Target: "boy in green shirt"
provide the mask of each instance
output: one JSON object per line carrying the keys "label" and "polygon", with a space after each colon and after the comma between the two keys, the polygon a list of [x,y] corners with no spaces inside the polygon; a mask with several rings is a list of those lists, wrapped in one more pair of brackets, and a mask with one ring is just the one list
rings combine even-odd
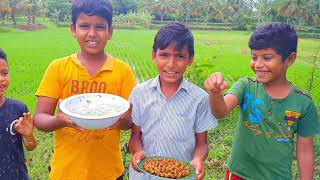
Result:
{"label": "boy in green shirt", "polygon": [[225,117],[234,108],[239,105],[241,109],[241,115],[239,119],[231,154],[228,165],[226,179],[271,180],[292,180],[291,163],[292,165],[294,146],[294,134],[297,134],[296,149],[300,179],[303,180],[312,180],[314,172],[314,157],[313,136],[320,132],[320,123],[316,108],[311,97],[303,91],[289,82],[286,75],[288,69],[294,62],[296,58],[297,42],[298,37],[296,31],[291,26],[280,23],[271,23],[255,30],[249,41],[249,46],[251,50],[252,58],[250,65],[256,76],[255,78],[243,78],[239,80],[223,96],[223,91],[227,88],[228,84],[224,79],[221,73],[215,73],[205,81],[205,87],[210,93],[210,104],[212,112],[217,118]]}

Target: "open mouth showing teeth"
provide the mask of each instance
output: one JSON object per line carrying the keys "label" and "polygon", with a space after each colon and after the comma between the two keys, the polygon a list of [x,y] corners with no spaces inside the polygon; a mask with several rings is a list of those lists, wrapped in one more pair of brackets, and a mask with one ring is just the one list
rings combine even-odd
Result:
{"label": "open mouth showing teeth", "polygon": [[90,46],[94,46],[98,44],[96,41],[87,41],[87,42]]}
{"label": "open mouth showing teeth", "polygon": [[176,74],[176,72],[170,72],[166,71],[167,74]]}
{"label": "open mouth showing teeth", "polygon": [[260,76],[268,74],[266,73],[268,72],[264,72],[258,71],[260,72],[256,72],[256,75]]}

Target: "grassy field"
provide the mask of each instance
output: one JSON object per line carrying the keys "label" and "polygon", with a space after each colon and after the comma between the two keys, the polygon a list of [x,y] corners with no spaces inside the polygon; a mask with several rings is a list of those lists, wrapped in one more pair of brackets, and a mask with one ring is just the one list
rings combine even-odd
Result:
{"label": "grassy field", "polygon": [[[47,66],[53,59],[71,54],[77,51],[78,47],[75,39],[73,39],[68,28],[58,28],[50,26],[46,29],[35,32],[26,32],[15,30],[11,28],[4,28],[0,26],[0,47],[7,51],[10,67],[11,84],[7,96],[22,100],[27,104],[32,114],[35,108],[36,98],[34,94],[38,86],[44,72]],[[248,32],[194,31],[195,42],[196,46],[195,55],[196,64],[211,63],[214,67],[204,68],[200,69],[202,77],[194,82],[200,85],[204,82],[200,81],[214,71],[222,71],[228,78],[232,82],[240,77],[253,75],[248,65],[250,58],[247,47],[247,42],[250,35]],[[115,30],[113,39],[108,44],[106,50],[115,56],[120,58],[128,62],[134,70],[137,78],[141,82],[155,76],[157,71],[151,60],[151,54],[153,39],[156,31],[146,30]],[[220,127],[209,132],[210,148],[209,156],[206,165],[207,174],[206,179],[223,179],[227,159],[230,153],[230,149],[237,120],[238,112],[234,111],[226,120],[220,122]],[[304,89],[308,89],[310,84],[311,74],[316,51],[320,44],[320,40],[304,39],[299,40],[298,58],[296,62],[289,71],[288,77],[295,84]],[[27,152],[27,162],[31,179],[48,179],[48,166],[52,157],[53,143],[53,133],[43,133],[37,131],[36,133],[39,143],[38,148],[31,152]],[[317,105],[320,106],[320,55],[318,55],[318,59],[315,70],[317,77],[314,78],[314,88],[309,91],[314,98]],[[122,133],[122,148],[126,166],[129,164],[130,156],[126,149],[129,135],[128,131]],[[316,179],[320,180],[320,141],[318,136],[315,141],[316,143]],[[297,166],[293,165],[294,179],[297,179]],[[193,73],[195,72],[192,68],[189,72]]]}

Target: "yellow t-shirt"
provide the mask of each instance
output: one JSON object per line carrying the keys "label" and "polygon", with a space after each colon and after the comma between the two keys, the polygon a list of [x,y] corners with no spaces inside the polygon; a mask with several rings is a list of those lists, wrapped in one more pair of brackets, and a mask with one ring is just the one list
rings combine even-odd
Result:
{"label": "yellow t-shirt", "polygon": [[[120,129],[114,129],[109,131],[105,130],[87,130],[80,132],[72,128],[63,128],[55,131],[55,142],[53,159],[51,165],[50,179],[77,180],[114,180],[120,176],[124,170],[120,147]],[[76,54],[74,54],[54,61],[48,66],[35,96],[44,96],[59,99],[63,99],[76,94],[93,92],[108,93],[118,95],[128,99],[130,93],[136,83],[133,73],[129,65],[115,58],[108,54],[106,63],[98,73],[92,76],[88,72],[86,68],[79,61]]]}

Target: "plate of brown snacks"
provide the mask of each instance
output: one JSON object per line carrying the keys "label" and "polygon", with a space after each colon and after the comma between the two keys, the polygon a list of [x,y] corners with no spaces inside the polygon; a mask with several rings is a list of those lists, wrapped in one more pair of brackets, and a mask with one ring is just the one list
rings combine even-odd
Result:
{"label": "plate of brown snacks", "polygon": [[167,180],[171,179],[192,180],[196,179],[196,177],[195,168],[188,162],[183,162],[178,160],[174,158],[158,157],[146,157],[139,163],[138,164],[138,168],[143,172],[148,174],[152,176],[160,177]]}

